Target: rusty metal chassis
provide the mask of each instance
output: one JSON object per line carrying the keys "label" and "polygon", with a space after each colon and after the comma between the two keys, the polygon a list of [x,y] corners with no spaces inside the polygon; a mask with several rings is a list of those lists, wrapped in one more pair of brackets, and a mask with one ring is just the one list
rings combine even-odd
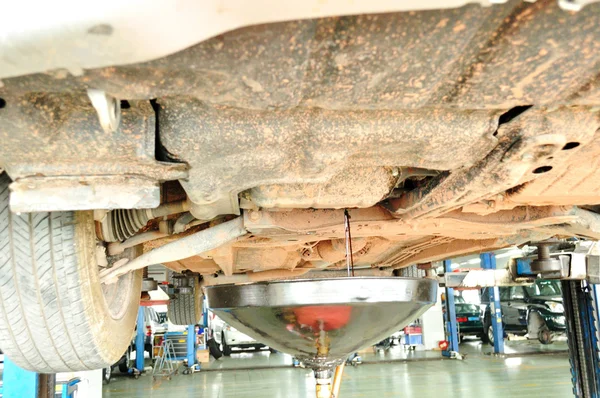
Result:
{"label": "rusty metal chassis", "polygon": [[[484,216],[454,211],[434,219],[423,219],[407,221],[395,218],[381,206],[371,208],[350,210],[352,234],[354,238],[380,237],[390,242],[391,250],[386,252],[387,258],[372,264],[373,267],[389,267],[398,268],[419,262],[440,260],[464,254],[515,245],[556,235],[563,236],[580,235],[582,230],[587,230],[587,238],[600,239],[600,215],[575,207],[554,206],[532,207],[525,206]],[[262,211],[251,211],[244,214],[244,226],[254,237],[234,243],[237,247],[272,246],[306,243],[332,239],[344,239],[343,210],[295,210],[278,212]],[[423,241],[430,243],[422,246]]]}

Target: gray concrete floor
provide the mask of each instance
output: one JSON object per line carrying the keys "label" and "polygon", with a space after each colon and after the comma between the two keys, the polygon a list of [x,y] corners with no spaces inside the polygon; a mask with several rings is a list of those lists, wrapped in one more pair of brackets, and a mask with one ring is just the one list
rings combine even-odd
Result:
{"label": "gray concrete floor", "polygon": [[[568,357],[564,341],[545,346],[529,341],[506,342],[508,357],[498,358],[485,354],[491,351],[489,347],[476,341],[468,341],[460,345],[461,352],[467,354],[466,359],[462,361],[442,359],[439,352],[412,352],[396,346],[384,353],[369,352],[362,354],[364,363],[356,367],[346,367],[341,392],[342,398],[359,397],[487,397],[568,397],[572,395]],[[311,370],[291,367],[291,357],[281,354],[270,354],[266,351],[238,353],[218,361],[213,361],[200,372],[192,375],[176,375],[169,381],[165,379],[153,381],[151,376],[143,376],[138,380],[116,375],[109,385],[104,386],[103,398],[140,397],[212,397],[216,398],[239,397],[271,397],[275,398],[314,397],[314,379]]]}

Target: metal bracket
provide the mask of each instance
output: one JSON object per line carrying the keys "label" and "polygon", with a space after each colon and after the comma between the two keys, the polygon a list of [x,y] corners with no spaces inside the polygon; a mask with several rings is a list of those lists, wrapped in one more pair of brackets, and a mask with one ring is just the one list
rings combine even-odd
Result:
{"label": "metal bracket", "polygon": [[[531,270],[530,264],[536,257],[514,258],[507,269],[475,269],[463,272],[450,272],[438,277],[438,281],[441,286],[463,289],[479,289],[485,287],[531,285],[539,276]],[[581,253],[562,253],[552,256],[561,262],[561,270],[554,273],[542,275],[546,279],[575,280],[587,280],[591,283],[600,283],[600,256]]]}
{"label": "metal bracket", "polygon": [[158,289],[158,284],[156,280],[152,278],[144,278],[142,282],[142,292],[146,292],[153,291]]}
{"label": "metal bracket", "polygon": [[106,133],[115,132],[119,126],[121,118],[121,108],[119,100],[107,94],[104,91],[96,89],[88,89],[87,92],[89,98],[97,113],[100,124]]}
{"label": "metal bracket", "polygon": [[535,277],[518,278],[508,269],[479,270],[476,269],[464,272],[449,272],[437,278],[441,286],[463,289],[479,289],[484,287],[505,286],[530,285],[535,281]]}
{"label": "metal bracket", "polygon": [[588,281],[593,284],[600,284],[600,255],[587,255],[585,264],[587,276]]}

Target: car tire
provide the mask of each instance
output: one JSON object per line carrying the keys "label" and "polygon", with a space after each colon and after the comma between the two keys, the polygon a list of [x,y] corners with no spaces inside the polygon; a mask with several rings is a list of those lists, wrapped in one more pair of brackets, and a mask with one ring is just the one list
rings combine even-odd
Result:
{"label": "car tire", "polygon": [[119,371],[124,374],[128,374],[132,366],[131,365],[131,351],[132,353],[131,347],[128,347],[127,351],[124,355],[124,361],[119,364]]}
{"label": "car tire", "polygon": [[153,357],[153,345],[151,344],[144,344],[144,352],[148,352],[149,357],[152,361]]}
{"label": "car tire", "polygon": [[539,330],[538,335],[538,339],[541,344],[545,345],[552,344],[553,340],[553,336],[550,330],[546,327]]}
{"label": "car tire", "polygon": [[198,278],[194,278],[194,284],[192,293],[188,294],[183,294],[179,293],[169,301],[167,315],[168,319],[175,325],[194,325],[198,324],[202,316],[203,298]]}
{"label": "car tire", "polygon": [[219,346],[214,339],[215,338],[211,338],[207,341],[207,345],[209,349],[210,355],[211,355],[216,359],[222,358],[223,354],[221,350],[220,350]]}
{"label": "car tire", "polygon": [[553,343],[553,336],[548,327],[545,321],[542,317],[538,312],[532,311],[529,315],[527,325],[527,334],[528,338],[533,339],[537,339],[540,343],[545,345]]}
{"label": "car tire", "polygon": [[[0,338],[2,351],[21,368],[42,373],[53,373],[107,368],[118,360],[129,345],[136,320],[140,300],[142,271],[125,274],[112,285],[100,284],[94,217],[92,211],[25,213],[18,215],[9,210],[9,188],[10,180],[6,174],[0,174]],[[138,247],[121,255],[132,258],[140,252]]]}
{"label": "car tire", "polygon": [[102,383],[105,385],[110,383],[112,375],[112,367],[110,366],[107,367],[102,369]]}
{"label": "car tire", "polygon": [[222,334],[222,341],[221,345],[222,347],[222,351],[223,355],[228,357],[231,355],[232,351],[230,346],[226,344],[225,336],[226,335]]}
{"label": "car tire", "polygon": [[489,341],[487,335],[487,329],[484,325],[484,332],[479,335],[480,340],[481,338],[482,343],[488,343]]}
{"label": "car tire", "polygon": [[487,324],[485,328],[485,334],[487,343],[488,343],[492,346],[494,346],[494,338],[492,325]]}

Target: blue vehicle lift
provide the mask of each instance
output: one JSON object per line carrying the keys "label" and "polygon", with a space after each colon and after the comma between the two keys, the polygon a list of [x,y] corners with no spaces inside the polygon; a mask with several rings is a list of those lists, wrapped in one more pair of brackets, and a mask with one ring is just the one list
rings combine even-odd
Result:
{"label": "blue vehicle lift", "polygon": [[192,368],[196,363],[196,340],[195,325],[188,325],[187,338],[187,364],[188,368]]}
{"label": "blue vehicle lift", "polygon": [[[442,356],[451,357],[453,352],[459,353],[458,323],[457,325],[456,316],[454,294],[454,289],[446,285],[445,289],[446,303],[445,322],[448,341],[449,345],[447,350],[442,351]],[[499,289],[497,285],[488,289],[489,299],[492,311],[491,316],[492,327],[494,339],[494,354],[504,354],[504,332],[502,322],[502,316],[499,295]],[[482,253],[480,257],[482,268],[489,270],[496,270],[496,261],[494,253]],[[444,260],[444,270],[446,274],[452,273],[451,260]]]}
{"label": "blue vehicle lift", "polygon": [[[449,344],[447,349],[442,351],[442,355],[448,357],[452,357],[454,353],[459,353],[458,327],[456,317],[456,313],[454,295],[454,289],[450,287],[445,287],[445,304],[446,310],[444,315],[446,328],[447,337]],[[452,264],[451,260],[443,260],[444,270],[447,273],[452,272],[451,264]]]}
{"label": "blue vehicle lift", "polygon": [[571,373],[573,385],[573,392],[576,397],[591,398],[600,398],[600,347],[599,324],[600,314],[598,305],[600,296],[598,286],[584,281],[575,281],[563,280],[562,285],[563,302],[565,310],[565,316],[570,357]]}
{"label": "blue vehicle lift", "polygon": [[29,371],[20,368],[5,355],[4,360],[4,368],[2,376],[2,398],[15,398],[19,397],[36,398],[38,397],[38,391],[40,383],[39,374]]}
{"label": "blue vehicle lift", "polygon": [[[4,358],[4,369],[2,375],[2,386],[0,389],[0,396],[3,398],[55,398],[56,394],[56,378],[54,374],[40,374],[20,368],[6,356]],[[73,398],[78,388],[79,378],[75,378],[59,384],[62,386],[60,398]]]}
{"label": "blue vehicle lift", "polygon": [[[502,314],[498,286],[488,288],[489,299],[491,310],[491,319],[493,335],[494,349],[495,354],[504,354],[504,330],[502,322]],[[480,257],[482,268],[489,270],[496,270],[496,259],[494,253],[481,253]]]}
{"label": "blue vehicle lift", "polygon": [[137,324],[136,336],[135,340],[136,352],[136,359],[135,366],[138,372],[143,373],[144,371],[145,335],[146,328],[145,327],[145,311],[144,307],[140,306],[138,311]]}
{"label": "blue vehicle lift", "polygon": [[[538,278],[560,280],[562,286],[563,302],[574,395],[579,398],[600,398],[600,256],[579,251],[558,253],[550,255],[548,250],[539,249],[549,245],[546,241],[542,246],[538,241],[537,265],[533,266],[537,259],[530,257],[516,259],[505,269],[496,269],[495,258],[492,253],[485,253],[480,256],[483,270],[474,269],[462,272],[447,273],[439,280],[445,287],[466,288],[489,288],[490,301],[493,305],[492,320],[495,346],[494,351],[501,354],[504,350],[503,342],[502,317],[498,293],[498,286],[530,285]],[[543,268],[544,262],[553,267]]]}
{"label": "blue vehicle lift", "polygon": [[168,364],[168,362],[176,362],[187,361],[187,367],[183,370],[183,374],[189,374],[200,370],[200,366],[197,362],[196,357],[197,344],[196,339],[196,325],[188,325],[186,332],[169,332],[165,333],[163,343],[163,348],[153,371],[153,377],[166,377],[170,380],[171,374],[178,374],[178,369]]}

